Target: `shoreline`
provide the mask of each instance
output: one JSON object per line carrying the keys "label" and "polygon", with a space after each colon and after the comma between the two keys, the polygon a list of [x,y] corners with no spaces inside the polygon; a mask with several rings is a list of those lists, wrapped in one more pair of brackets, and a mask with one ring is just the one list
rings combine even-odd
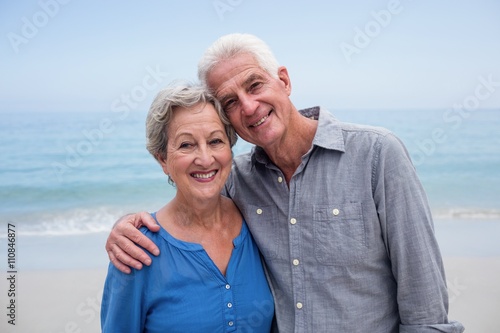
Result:
{"label": "shoreline", "polygon": [[[10,333],[21,332],[37,333],[100,332],[100,307],[104,282],[107,273],[108,257],[104,247],[108,232],[79,235],[55,236],[36,236],[18,235],[16,246],[16,265],[15,326],[8,324],[9,286],[7,267],[3,266],[3,276],[0,280],[0,298],[4,309],[0,326],[0,332]],[[500,247],[496,238],[500,231],[500,220],[474,220],[435,220],[435,231],[443,256],[449,295],[449,319],[461,322],[466,327],[466,332],[487,333],[500,331],[500,324],[495,317],[500,311]],[[6,255],[5,248],[0,250],[0,255]]]}
{"label": "shoreline", "polygon": [[[18,271],[17,275],[16,316],[16,323],[15,327],[7,323],[8,317],[4,316],[0,326],[0,331],[5,332],[55,333],[72,332],[100,332],[100,306],[104,281],[107,272],[107,268],[90,268],[86,269],[67,269]],[[500,256],[490,257],[451,257],[443,257],[446,271],[450,303],[449,312],[449,319],[461,322],[466,327],[466,332],[485,333],[498,331],[500,327],[496,317],[500,311]],[[7,285],[7,279],[2,279],[0,286],[4,295]]]}

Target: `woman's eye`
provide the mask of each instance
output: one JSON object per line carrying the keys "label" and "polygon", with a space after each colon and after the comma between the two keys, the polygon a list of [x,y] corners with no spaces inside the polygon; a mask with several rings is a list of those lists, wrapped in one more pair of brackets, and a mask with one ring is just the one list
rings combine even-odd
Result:
{"label": "woman's eye", "polygon": [[223,140],[221,139],[214,139],[210,141],[210,144],[215,145],[223,143]]}
{"label": "woman's eye", "polygon": [[192,147],[192,144],[187,142],[184,142],[180,144],[179,148],[184,149],[186,149]]}

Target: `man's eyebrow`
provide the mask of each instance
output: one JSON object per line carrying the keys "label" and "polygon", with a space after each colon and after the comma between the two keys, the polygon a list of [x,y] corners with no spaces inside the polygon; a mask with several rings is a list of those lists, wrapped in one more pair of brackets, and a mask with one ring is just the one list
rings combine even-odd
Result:
{"label": "man's eyebrow", "polygon": [[222,105],[223,104],[224,104],[226,100],[232,97],[234,95],[231,93],[227,94],[221,96],[217,96],[216,94],[216,97]]}
{"label": "man's eyebrow", "polygon": [[263,79],[263,78],[260,74],[254,73],[247,78],[245,80],[243,83],[244,86],[246,86],[250,85],[254,81],[259,79]]}
{"label": "man's eyebrow", "polygon": [[[256,80],[262,80],[265,78],[261,75],[256,73],[252,73],[243,81],[242,86],[245,87],[249,86],[250,85]],[[214,94],[219,101],[220,103],[224,103],[225,101],[226,100],[233,97],[235,95],[232,93],[225,94],[221,96],[216,95],[218,94],[217,93],[216,91],[215,94]]]}

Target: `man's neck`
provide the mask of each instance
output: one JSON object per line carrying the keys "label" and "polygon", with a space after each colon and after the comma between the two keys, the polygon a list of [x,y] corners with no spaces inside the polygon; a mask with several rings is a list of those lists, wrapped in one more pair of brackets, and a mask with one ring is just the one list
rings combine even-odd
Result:
{"label": "man's neck", "polygon": [[283,138],[278,145],[264,149],[266,153],[271,160],[283,173],[288,185],[296,170],[302,162],[302,156],[306,154],[311,148],[318,124],[318,122],[309,118],[304,117],[300,113],[296,112],[290,122],[290,126]]}

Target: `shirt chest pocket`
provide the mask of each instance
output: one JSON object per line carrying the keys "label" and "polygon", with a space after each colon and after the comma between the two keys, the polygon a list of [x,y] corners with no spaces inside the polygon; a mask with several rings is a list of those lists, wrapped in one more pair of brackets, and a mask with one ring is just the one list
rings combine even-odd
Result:
{"label": "shirt chest pocket", "polygon": [[324,205],[314,205],[313,221],[314,225],[314,252],[317,261],[325,265],[349,265],[358,263],[366,258],[368,249],[367,246],[365,225],[363,219],[361,204],[356,202],[349,202],[347,203]]}
{"label": "shirt chest pocket", "polygon": [[287,228],[279,228],[278,217],[278,213],[276,205],[246,205],[241,210],[254,239],[262,255],[268,260],[276,259],[278,255],[279,244],[283,242],[286,236]]}

